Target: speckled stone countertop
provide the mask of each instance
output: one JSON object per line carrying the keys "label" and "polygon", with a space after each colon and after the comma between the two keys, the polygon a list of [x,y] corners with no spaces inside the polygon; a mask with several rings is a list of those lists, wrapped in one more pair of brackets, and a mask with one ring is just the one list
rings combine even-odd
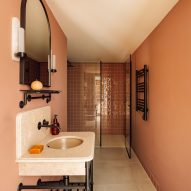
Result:
{"label": "speckled stone countertop", "polygon": [[[94,156],[94,155],[95,133],[91,132],[62,132],[58,135],[48,135],[42,140],[35,144],[40,144],[44,145],[44,147],[43,151],[39,154],[29,154],[29,152],[25,153],[19,158],[18,157],[17,162],[21,163],[24,162],[71,162],[85,162],[93,160]],[[79,138],[83,140],[83,143],[78,146],[72,148],[61,150],[63,149],[54,149],[47,147],[47,143],[51,140],[57,139],[63,137]]]}

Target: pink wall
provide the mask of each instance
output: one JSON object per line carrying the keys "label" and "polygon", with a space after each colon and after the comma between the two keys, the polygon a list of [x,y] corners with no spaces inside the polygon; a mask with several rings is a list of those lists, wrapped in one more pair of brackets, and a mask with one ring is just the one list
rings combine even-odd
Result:
{"label": "pink wall", "polygon": [[[187,191],[191,190],[191,183],[190,179],[191,175],[191,72],[191,0],[180,0],[179,2],[161,23],[135,52],[133,55],[133,64],[138,69],[142,68],[144,64],[148,64],[149,68],[149,118],[147,122],[144,122],[141,118],[141,114],[134,111],[133,126],[133,147],[140,159],[143,165],[152,178],[158,189],[162,191]],[[135,88],[133,92],[135,93]]]}
{"label": "pink wall", "polygon": [[[23,96],[19,90],[27,88],[26,86],[19,85],[19,63],[12,61],[11,56],[11,19],[15,16],[19,17],[20,13],[20,0],[5,0],[0,7],[0,65],[1,65],[0,76],[1,93],[0,98],[0,140],[0,167],[1,175],[0,186],[0,190],[15,191],[17,188],[18,183],[24,180],[25,181],[25,177],[24,179],[18,176],[18,167],[15,161],[16,157],[15,147],[16,148],[15,141],[16,143],[15,136],[16,136],[15,129],[15,124],[16,114],[19,112],[47,105],[44,101],[40,100],[35,100],[28,104],[24,109],[20,109],[18,105]],[[48,11],[50,19],[52,32],[52,46],[53,52],[57,57],[57,68],[58,72],[52,75],[52,85],[51,89],[57,89],[62,91],[62,93],[58,95],[54,95],[50,104],[52,108],[53,113],[57,113],[60,117],[59,117],[62,128],[66,130],[67,118],[66,113],[67,113],[66,109],[67,107],[66,103],[67,87],[67,65],[66,38],[64,34],[61,30],[50,11]],[[33,179],[29,178],[26,181],[30,182]]]}

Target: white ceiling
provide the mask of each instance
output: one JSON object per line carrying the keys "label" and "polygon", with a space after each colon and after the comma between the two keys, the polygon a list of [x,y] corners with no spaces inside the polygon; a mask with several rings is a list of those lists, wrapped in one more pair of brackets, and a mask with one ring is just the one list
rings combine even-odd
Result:
{"label": "white ceiling", "polygon": [[67,37],[68,45],[68,59],[72,61],[96,61],[100,60],[106,62],[110,61],[115,62],[121,62],[126,61],[130,54],[134,52],[138,47],[161,21],[178,1],[179,0],[46,0],[50,8]]}

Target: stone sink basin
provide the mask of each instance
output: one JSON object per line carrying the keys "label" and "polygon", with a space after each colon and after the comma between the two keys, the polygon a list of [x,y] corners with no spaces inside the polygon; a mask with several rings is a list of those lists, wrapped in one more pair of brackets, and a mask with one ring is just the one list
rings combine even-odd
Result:
{"label": "stone sink basin", "polygon": [[83,140],[79,138],[74,137],[70,137],[67,136],[63,137],[62,137],[51,140],[47,143],[47,147],[54,149],[68,149],[76,147],[82,144],[83,142]]}
{"label": "stone sink basin", "polygon": [[[21,136],[20,142],[18,142],[17,147],[17,160],[19,167],[19,176],[58,176],[69,175],[67,176],[74,175],[85,175],[86,166],[86,162],[93,161],[94,155],[95,133],[91,132],[62,132],[58,135],[53,135],[48,134],[41,140],[35,142],[33,138],[32,143],[26,141],[31,141],[28,137],[26,140],[26,136]],[[43,151],[39,154],[29,154],[28,149],[33,144],[38,144],[44,145]],[[40,135],[36,134],[35,139]],[[37,128],[37,133],[40,131]]]}

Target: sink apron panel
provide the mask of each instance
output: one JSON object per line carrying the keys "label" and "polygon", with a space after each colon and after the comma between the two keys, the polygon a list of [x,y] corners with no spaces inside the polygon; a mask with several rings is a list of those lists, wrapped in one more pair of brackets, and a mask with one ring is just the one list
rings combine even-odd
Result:
{"label": "sink apron panel", "polygon": [[54,163],[50,162],[41,162],[33,163],[28,162],[24,163],[20,163],[19,166],[19,175],[22,176],[55,176],[62,175],[60,176],[67,175],[85,175],[85,163],[83,162],[78,162],[72,163],[68,162],[62,163],[64,162],[58,162]]}

